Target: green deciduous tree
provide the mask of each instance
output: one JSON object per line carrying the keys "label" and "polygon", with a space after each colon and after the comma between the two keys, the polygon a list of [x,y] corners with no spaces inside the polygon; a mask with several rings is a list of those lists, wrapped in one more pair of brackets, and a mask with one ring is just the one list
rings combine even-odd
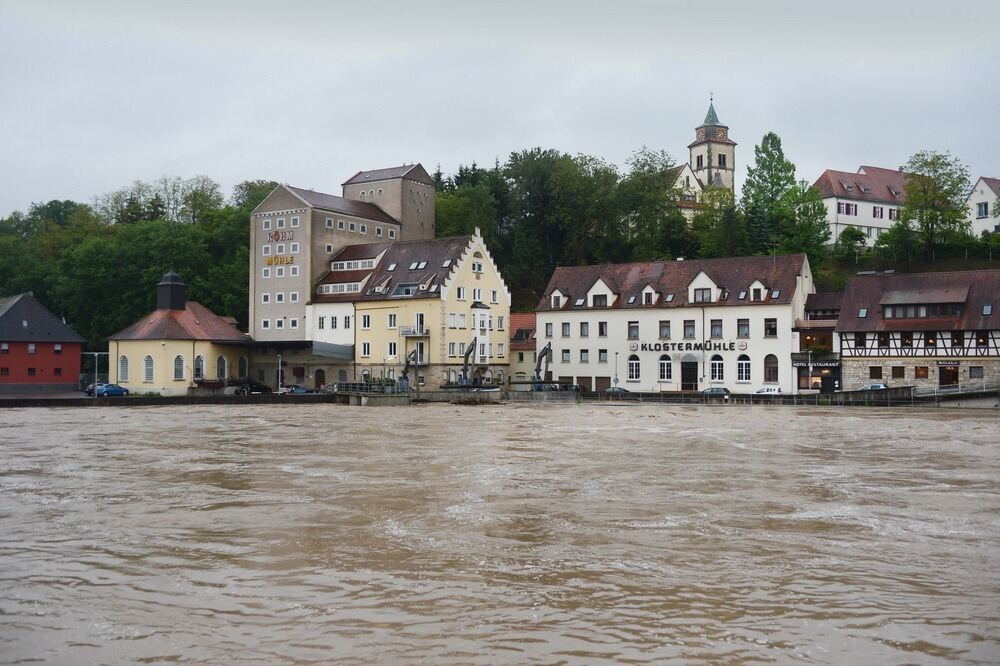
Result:
{"label": "green deciduous tree", "polygon": [[906,172],[906,201],[900,213],[901,220],[911,221],[918,233],[927,259],[933,261],[940,245],[951,238],[968,232],[966,201],[970,187],[968,168],[958,159],[949,154],[932,151],[922,151],[913,155],[902,169]]}

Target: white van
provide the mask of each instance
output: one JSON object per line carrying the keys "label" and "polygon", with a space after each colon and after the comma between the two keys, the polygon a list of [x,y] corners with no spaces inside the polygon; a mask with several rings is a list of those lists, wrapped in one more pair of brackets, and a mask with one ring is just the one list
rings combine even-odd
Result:
{"label": "white van", "polygon": [[775,386],[763,386],[754,391],[754,394],[768,394],[773,395],[782,393],[780,386]]}

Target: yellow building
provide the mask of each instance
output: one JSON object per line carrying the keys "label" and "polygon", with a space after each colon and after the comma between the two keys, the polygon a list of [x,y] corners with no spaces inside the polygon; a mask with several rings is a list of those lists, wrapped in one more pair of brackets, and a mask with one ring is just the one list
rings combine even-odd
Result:
{"label": "yellow building", "polygon": [[109,338],[109,380],[126,388],[133,394],[156,393],[163,395],[187,395],[197,388],[206,391],[221,390],[228,384],[248,377],[250,337],[238,330],[234,319],[219,316],[198,302],[185,300],[186,288],[175,272],[169,271],[157,286],[157,309]]}
{"label": "yellow building", "polygon": [[[308,328],[316,341],[342,345],[348,332],[344,327],[345,306],[353,305],[353,357],[350,380],[398,378],[409,354],[414,354],[416,364],[408,379],[413,383],[434,386],[460,382],[469,346],[475,341],[476,348],[469,353],[468,380],[474,383],[503,383],[508,376],[510,294],[477,229],[475,235],[405,242],[364,244],[346,247],[331,259],[331,270],[320,279],[307,312]],[[339,322],[339,328],[331,329],[330,322]]]}

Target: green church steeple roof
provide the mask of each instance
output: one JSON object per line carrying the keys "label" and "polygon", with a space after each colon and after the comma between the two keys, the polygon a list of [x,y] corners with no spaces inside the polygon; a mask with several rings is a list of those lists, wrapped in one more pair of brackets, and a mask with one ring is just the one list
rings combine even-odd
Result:
{"label": "green church steeple roof", "polygon": [[710,99],[710,105],[702,126],[713,125],[719,125],[721,124],[714,108],[714,103]]}

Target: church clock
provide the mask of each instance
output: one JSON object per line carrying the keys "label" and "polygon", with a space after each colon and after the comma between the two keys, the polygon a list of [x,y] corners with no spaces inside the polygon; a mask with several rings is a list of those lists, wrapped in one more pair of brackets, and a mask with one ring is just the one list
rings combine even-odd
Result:
{"label": "church clock", "polygon": [[700,128],[696,130],[696,140],[701,141],[705,139],[705,130]]}
{"label": "church clock", "polygon": [[716,131],[716,138],[722,140],[726,139],[726,132],[725,128],[717,128]]}

